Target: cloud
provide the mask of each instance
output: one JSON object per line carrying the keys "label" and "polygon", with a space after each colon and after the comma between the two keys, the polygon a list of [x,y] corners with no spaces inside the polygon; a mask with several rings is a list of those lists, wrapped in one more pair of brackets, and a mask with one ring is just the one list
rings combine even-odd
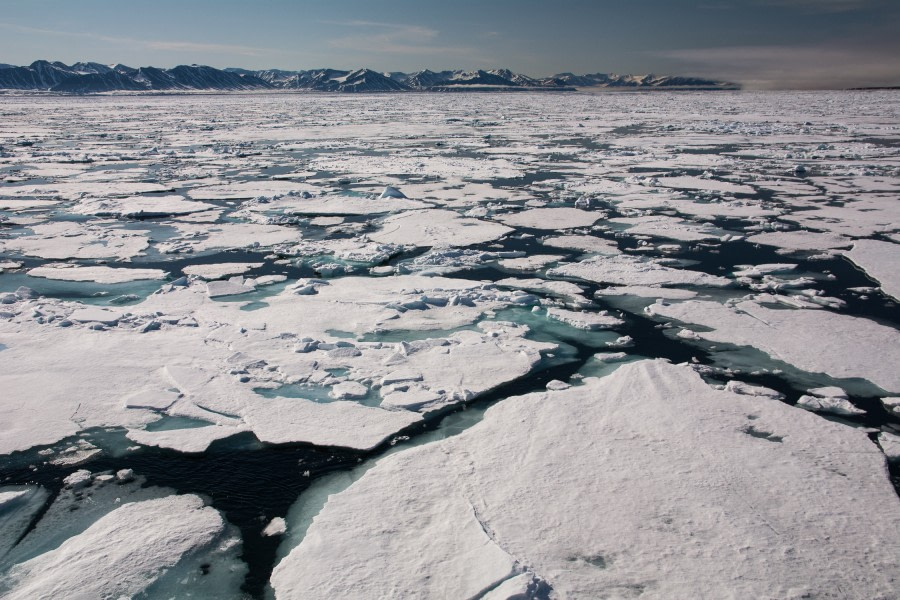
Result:
{"label": "cloud", "polygon": [[471,55],[472,49],[468,47],[432,44],[439,37],[439,31],[428,27],[416,25],[358,20],[349,21],[323,21],[323,23],[337,26],[364,30],[363,32],[331,38],[327,43],[330,47],[376,54],[412,55]]}
{"label": "cloud", "polygon": [[725,11],[737,9],[748,5],[760,7],[773,7],[794,10],[809,14],[829,14],[849,12],[883,7],[889,0],[707,0],[697,4],[696,8],[701,10],[716,11]]}
{"label": "cloud", "polygon": [[742,46],[671,50],[653,54],[671,61],[681,70],[695,75],[732,79],[750,88],[765,89],[814,89],[888,85],[900,85],[900,61],[896,60],[898,48],[884,47],[842,47],[833,44],[810,46],[769,45],[765,46]]}
{"label": "cloud", "polygon": [[870,8],[874,8],[884,4],[883,0],[757,0],[758,4],[798,9],[808,12],[815,13],[835,13],[848,12]]}
{"label": "cloud", "polygon": [[160,40],[149,40],[82,32],[72,32],[30,27],[0,22],[0,28],[31,34],[88,39],[108,43],[142,47],[151,50],[178,52],[200,52],[218,54],[232,54],[246,56],[256,56],[278,54],[277,50],[239,45],[202,43],[186,41]]}

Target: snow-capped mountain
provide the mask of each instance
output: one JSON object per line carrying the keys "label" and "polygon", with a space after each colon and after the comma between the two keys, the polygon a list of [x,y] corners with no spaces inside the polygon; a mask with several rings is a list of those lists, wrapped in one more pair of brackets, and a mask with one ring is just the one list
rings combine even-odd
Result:
{"label": "snow-capped mountain", "polygon": [[336,92],[464,91],[569,90],[579,87],[594,87],[632,89],[737,89],[737,85],[712,80],[678,76],[595,74],[579,75],[563,73],[547,78],[537,79],[505,69],[439,71],[423,70],[408,74],[401,72],[383,73],[364,68],[353,70],[318,69],[293,71],[273,69],[257,71],[237,68],[218,69],[200,65],[182,65],[169,69],[150,67],[133,68],[122,64],[105,65],[94,62],[79,62],[70,66],[63,63],[39,60],[28,66],[0,65],[0,89],[21,90],[35,90],[70,93],[92,93],[122,91],[234,91],[279,89]]}

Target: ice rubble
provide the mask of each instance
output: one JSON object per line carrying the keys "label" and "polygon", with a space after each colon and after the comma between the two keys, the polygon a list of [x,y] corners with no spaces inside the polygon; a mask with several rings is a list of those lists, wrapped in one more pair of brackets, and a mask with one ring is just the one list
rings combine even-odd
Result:
{"label": "ice rubble", "polygon": [[[311,292],[298,295],[296,285],[267,298],[267,305],[253,312],[241,311],[240,304],[215,302],[205,291],[212,284],[239,285],[229,281],[197,282],[153,295],[126,311],[44,299],[18,299],[8,307],[16,313],[0,324],[5,368],[0,381],[9,398],[23,400],[0,404],[1,453],[55,442],[89,427],[119,426],[127,428],[129,438],[143,444],[199,453],[215,440],[251,430],[260,440],[276,443],[300,442],[368,449],[423,418],[414,411],[428,411],[468,400],[530,372],[555,345],[525,339],[525,328],[509,323],[484,323],[476,330],[447,333],[445,329],[470,325],[485,312],[516,303],[522,292],[499,290],[479,282],[435,277],[402,276],[379,279],[347,277],[332,282],[314,281],[303,287]],[[251,389],[255,386],[272,387],[300,382],[334,385],[378,385],[384,407],[369,407],[349,400],[323,404],[299,398],[264,398]],[[339,330],[364,335],[387,329],[435,331],[428,339],[401,343],[351,342],[331,334]],[[208,427],[149,431],[144,428],[164,415],[209,420]],[[383,377],[403,368],[422,374],[416,382],[384,384]],[[46,360],[54,365],[55,378],[43,377]],[[326,369],[347,369],[349,374],[335,379]],[[37,395],[43,399],[39,405],[23,401]]]}
{"label": "ice rubble", "polygon": [[893,533],[900,525],[900,508],[886,475],[883,455],[865,434],[766,398],[713,390],[687,366],[673,366],[659,360],[626,364],[604,379],[586,379],[583,386],[511,398],[489,409],[483,421],[458,436],[388,456],[344,491],[331,496],[301,541],[276,567],[271,580],[277,598],[366,598],[392,596],[475,596],[523,575],[542,579],[561,597],[619,597],[639,595],[658,598],[739,596],[744,597],[830,596],[838,588],[844,598],[888,598],[898,586],[898,543]]}
{"label": "ice rubble", "polygon": [[824,373],[837,378],[863,378],[887,391],[900,391],[900,373],[895,366],[900,363],[900,334],[894,329],[866,319],[827,311],[798,309],[782,310],[766,308],[753,301],[736,301],[731,306],[710,301],[691,300],[672,304],[658,302],[647,308],[649,314],[701,326],[709,329],[695,332],[698,337],[710,341],[755,347],[775,359],[781,360],[807,372]]}
{"label": "ice rubble", "polygon": [[217,511],[204,505],[199,496],[182,495],[125,504],[101,518],[83,532],[68,539],[58,547],[12,567],[0,582],[0,589],[5,588],[4,598],[12,600],[55,597],[114,598],[136,595],[144,591],[182,560],[216,543],[225,543],[225,523]]}

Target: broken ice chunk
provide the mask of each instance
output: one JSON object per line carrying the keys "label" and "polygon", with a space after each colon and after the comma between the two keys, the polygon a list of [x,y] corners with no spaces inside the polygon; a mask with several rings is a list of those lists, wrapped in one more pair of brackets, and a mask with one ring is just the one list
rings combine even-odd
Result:
{"label": "broken ice chunk", "polygon": [[85,308],[77,309],[69,316],[69,320],[83,323],[94,322],[110,326],[115,325],[124,317],[124,313],[98,307],[87,307]]}
{"label": "broken ice chunk", "polygon": [[170,406],[180,397],[179,393],[167,390],[159,390],[143,389],[125,398],[124,403],[127,408],[146,409],[161,411],[166,409]]}
{"label": "broken ice chunk", "polygon": [[354,381],[346,381],[334,385],[329,393],[330,397],[340,400],[364,398],[368,393],[368,389],[366,386]]}
{"label": "broken ice chunk", "polygon": [[552,391],[559,391],[567,389],[571,387],[571,385],[565,382],[560,380],[555,379],[550,381],[546,384],[546,389]]}
{"label": "broken ice chunk", "polygon": [[242,277],[234,277],[226,281],[211,281],[207,283],[207,293],[210,298],[225,296],[238,295],[255,291],[255,287],[250,285],[246,285]]}
{"label": "broken ice chunk", "polygon": [[856,407],[845,398],[837,397],[819,397],[808,395],[804,395],[797,401],[797,406],[812,411],[830,413],[838,415],[849,416],[860,415],[865,413],[865,411]]}
{"label": "broken ice chunk", "polygon": [[547,316],[577,328],[587,330],[596,330],[607,329],[620,326],[624,324],[623,320],[607,314],[606,311],[599,312],[579,312],[553,307],[547,309]]}
{"label": "broken ice chunk", "polygon": [[392,186],[386,186],[383,191],[379,197],[379,199],[396,198],[405,199],[408,197],[398,189]]}
{"label": "broken ice chunk", "polygon": [[287,529],[285,519],[281,517],[274,517],[260,533],[264,536],[279,536],[285,533]]}
{"label": "broken ice chunk", "polygon": [[889,460],[900,460],[900,436],[887,432],[881,432],[878,436],[878,443]]}

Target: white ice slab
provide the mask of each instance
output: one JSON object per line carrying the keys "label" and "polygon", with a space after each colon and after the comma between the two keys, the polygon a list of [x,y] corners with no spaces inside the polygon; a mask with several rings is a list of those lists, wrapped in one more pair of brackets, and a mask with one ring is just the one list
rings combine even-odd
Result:
{"label": "white ice slab", "polygon": [[372,240],[383,243],[424,247],[443,246],[462,247],[482,243],[498,239],[514,230],[506,226],[477,219],[464,217],[450,210],[432,209],[426,210],[411,211],[388,217],[382,224],[381,230],[369,235]]}
{"label": "white ice slab", "polygon": [[571,229],[590,226],[607,215],[603,212],[564,207],[556,208],[536,208],[514,213],[499,215],[496,219],[507,225],[515,227],[521,227],[538,229],[557,230]]}
{"label": "white ice slab", "polygon": [[0,583],[9,590],[3,596],[10,600],[31,600],[37,598],[109,598],[132,597],[147,589],[168,570],[176,566],[180,561],[220,540],[225,532],[225,522],[216,510],[205,506],[199,496],[182,495],[126,504],[101,518],[83,532],[67,540],[59,547],[12,567]]}
{"label": "white ice slab", "polygon": [[900,244],[875,240],[858,240],[853,243],[852,249],[844,253],[851,261],[862,269],[872,278],[879,282],[884,293],[896,300],[900,300]]}
{"label": "white ice slab", "polygon": [[831,596],[839,588],[843,598],[889,598],[897,586],[900,561],[895,533],[900,527],[900,504],[886,474],[883,455],[864,433],[770,399],[713,390],[688,366],[671,366],[659,360],[626,364],[604,379],[587,379],[583,386],[507,399],[488,410],[483,421],[458,436],[388,456],[342,492],[331,495],[302,540],[275,568],[271,581],[278,598],[371,598],[393,596],[476,596],[527,569],[546,582],[558,597],[631,597],[638,593],[655,598]]}
{"label": "white ice slab", "polygon": [[720,287],[726,287],[732,283],[729,279],[692,270],[668,267],[654,260],[627,255],[618,255],[614,256],[595,256],[576,263],[566,264],[549,270],[547,275],[559,277],[571,277],[599,283],[628,286],[677,286],[682,285]]}
{"label": "white ice slab", "polygon": [[160,269],[118,268],[103,266],[81,266],[64,264],[48,264],[31,269],[26,273],[30,276],[56,280],[90,282],[105,284],[113,284],[144,280],[164,279],[168,273]]}

